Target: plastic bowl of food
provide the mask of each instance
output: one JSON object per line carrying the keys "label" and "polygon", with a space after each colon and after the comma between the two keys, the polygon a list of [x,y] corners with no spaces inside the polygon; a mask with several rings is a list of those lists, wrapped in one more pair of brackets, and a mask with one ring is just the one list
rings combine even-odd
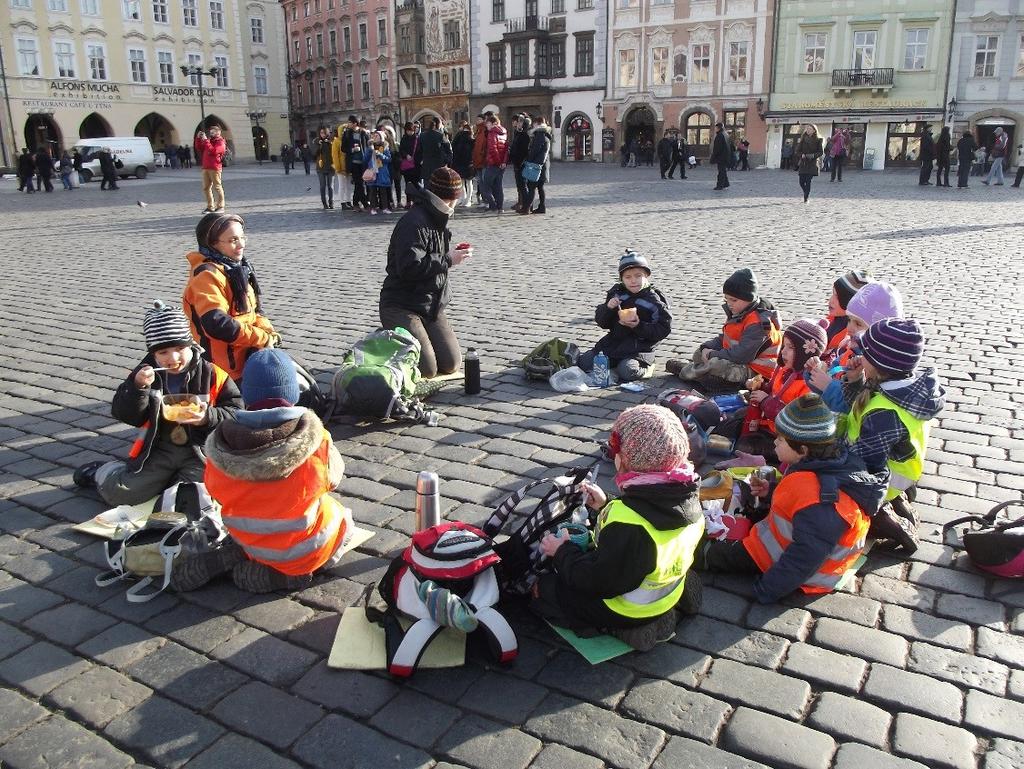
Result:
{"label": "plastic bowl of food", "polygon": [[208,396],[185,393],[183,394],[168,394],[163,396],[161,406],[163,418],[174,422],[188,421],[203,416],[208,406]]}

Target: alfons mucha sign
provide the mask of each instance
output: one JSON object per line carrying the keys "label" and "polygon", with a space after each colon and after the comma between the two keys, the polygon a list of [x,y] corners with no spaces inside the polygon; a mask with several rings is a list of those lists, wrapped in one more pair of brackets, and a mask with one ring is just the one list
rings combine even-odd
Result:
{"label": "alfons mucha sign", "polygon": [[[48,98],[29,98],[24,100],[24,107],[29,108],[71,108],[87,106],[91,108],[109,108],[109,102],[120,102],[124,100],[123,89],[132,84],[86,81],[64,80],[51,80],[48,84]],[[188,86],[158,85],[149,87],[152,102],[198,104],[200,88]],[[202,94],[204,101],[208,103],[215,103],[215,90],[204,87]],[[135,94],[129,94],[127,98],[132,98]]]}

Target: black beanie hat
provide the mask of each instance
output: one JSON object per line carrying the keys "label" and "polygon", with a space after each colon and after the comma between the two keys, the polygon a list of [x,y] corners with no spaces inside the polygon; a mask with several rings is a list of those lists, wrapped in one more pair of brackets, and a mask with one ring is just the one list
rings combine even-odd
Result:
{"label": "black beanie hat", "polygon": [[841,308],[845,310],[849,302],[858,291],[866,285],[871,282],[870,274],[862,270],[852,270],[839,277],[833,284]]}
{"label": "black beanie hat", "polygon": [[737,270],[724,282],[723,289],[723,293],[736,298],[752,302],[756,300],[758,296],[758,279],[754,272],[748,268],[742,268]]}

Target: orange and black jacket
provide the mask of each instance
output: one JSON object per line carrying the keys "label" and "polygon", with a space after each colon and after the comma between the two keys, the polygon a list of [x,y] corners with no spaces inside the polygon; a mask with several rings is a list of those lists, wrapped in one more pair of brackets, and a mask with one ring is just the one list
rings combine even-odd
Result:
{"label": "orange and black jacket", "polygon": [[[140,388],[135,385],[135,375],[142,366],[157,366],[153,354],[148,354],[132,371],[127,378],[118,388],[113,398],[111,411],[114,418],[139,429],[139,433],[131,448],[127,464],[130,471],[139,473],[150,454],[154,443],[160,440],[170,440],[169,433],[176,425],[164,421],[161,414],[161,398],[166,392],[166,372],[157,372],[154,387]],[[185,373],[181,392],[209,396],[210,402],[206,423],[197,426],[182,425],[189,437],[188,444],[202,460],[202,447],[207,437],[219,423],[227,419],[232,419],[235,412],[243,406],[238,388],[224,371],[200,357],[200,349],[194,348],[193,362]]]}
{"label": "orange and black jacket", "polygon": [[270,321],[258,312],[258,298],[251,284],[247,289],[247,311],[243,313],[237,311],[223,267],[195,250],[186,256],[191,268],[191,274],[183,295],[183,309],[190,322],[193,336],[205,351],[205,357],[227,372],[236,382],[240,381],[246,360],[253,352],[267,347],[276,333]]}

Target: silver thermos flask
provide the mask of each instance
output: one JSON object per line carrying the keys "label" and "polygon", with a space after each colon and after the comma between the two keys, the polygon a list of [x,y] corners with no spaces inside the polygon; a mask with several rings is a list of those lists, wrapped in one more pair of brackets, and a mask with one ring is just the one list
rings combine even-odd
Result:
{"label": "silver thermos flask", "polygon": [[428,471],[423,471],[418,474],[416,489],[415,524],[415,530],[418,532],[439,524],[440,517],[439,479],[436,473]]}

